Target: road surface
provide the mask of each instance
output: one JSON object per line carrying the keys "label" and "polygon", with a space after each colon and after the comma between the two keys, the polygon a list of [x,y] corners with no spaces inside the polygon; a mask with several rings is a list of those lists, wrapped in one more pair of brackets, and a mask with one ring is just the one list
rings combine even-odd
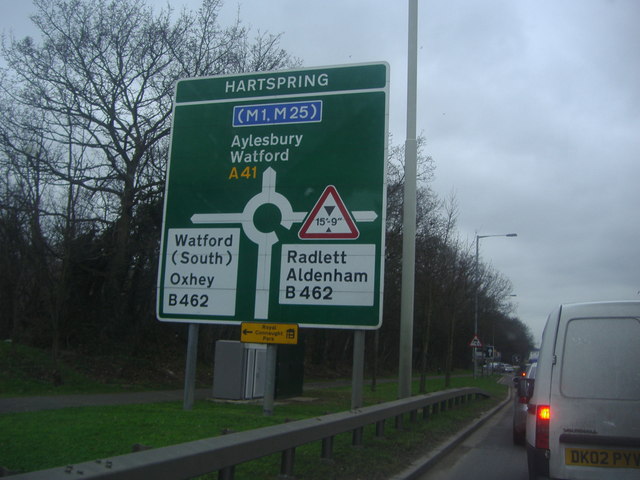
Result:
{"label": "road surface", "polygon": [[512,425],[513,403],[508,403],[505,407],[478,430],[470,436],[431,469],[418,479],[421,480],[528,480],[526,453],[524,447],[513,445],[512,436]]}

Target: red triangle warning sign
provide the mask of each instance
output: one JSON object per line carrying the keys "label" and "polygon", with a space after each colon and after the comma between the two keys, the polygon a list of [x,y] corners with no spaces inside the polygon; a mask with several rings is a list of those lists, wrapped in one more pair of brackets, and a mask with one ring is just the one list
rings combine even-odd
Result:
{"label": "red triangle warning sign", "polygon": [[359,237],[359,232],[351,216],[345,206],[335,187],[332,185],[327,186],[300,229],[298,235],[300,239],[355,239]]}

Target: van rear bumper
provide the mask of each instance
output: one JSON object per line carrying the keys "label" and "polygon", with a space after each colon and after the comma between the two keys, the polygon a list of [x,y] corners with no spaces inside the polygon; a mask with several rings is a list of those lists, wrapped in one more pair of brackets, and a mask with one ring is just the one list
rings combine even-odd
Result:
{"label": "van rear bumper", "polygon": [[536,448],[528,443],[526,444],[528,468],[529,472],[534,472],[539,475],[549,477],[549,451],[546,449],[542,449]]}
{"label": "van rear bumper", "polygon": [[581,434],[562,433],[559,438],[559,443],[564,443],[584,445],[595,445],[601,447],[608,447],[610,446],[619,447],[640,448],[640,438],[632,437],[609,436],[588,434],[589,435]]}

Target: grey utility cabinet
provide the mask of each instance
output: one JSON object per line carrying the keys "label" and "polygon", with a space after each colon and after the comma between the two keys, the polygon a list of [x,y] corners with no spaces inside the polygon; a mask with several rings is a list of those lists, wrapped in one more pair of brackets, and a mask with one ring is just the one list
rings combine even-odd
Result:
{"label": "grey utility cabinet", "polygon": [[216,342],[213,387],[213,398],[237,400],[260,398],[264,396],[264,390],[266,367],[266,345],[247,343],[242,343],[238,341],[220,340]]}

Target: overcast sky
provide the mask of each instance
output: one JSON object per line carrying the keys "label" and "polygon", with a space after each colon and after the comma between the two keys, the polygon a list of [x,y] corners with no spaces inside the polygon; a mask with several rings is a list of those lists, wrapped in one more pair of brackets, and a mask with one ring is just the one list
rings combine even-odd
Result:
{"label": "overcast sky", "polygon": [[[436,168],[433,188],[443,198],[455,195],[459,209],[458,231],[462,239],[473,245],[476,236],[517,232],[518,238],[487,238],[480,241],[481,259],[512,280],[517,315],[529,326],[538,343],[548,312],[559,303],[595,300],[640,299],[640,55],[640,0],[419,0],[418,132],[427,138],[426,153],[434,158]],[[378,61],[390,63],[390,129],[396,144],[405,141],[408,0],[226,0],[222,18],[231,21],[240,4],[240,17],[246,25],[258,30],[283,34],[282,46],[307,67]],[[0,0],[0,29],[20,37],[34,32],[29,25],[30,1]],[[200,0],[174,0],[172,6],[197,8]],[[167,0],[149,0],[150,5],[166,6]]]}

